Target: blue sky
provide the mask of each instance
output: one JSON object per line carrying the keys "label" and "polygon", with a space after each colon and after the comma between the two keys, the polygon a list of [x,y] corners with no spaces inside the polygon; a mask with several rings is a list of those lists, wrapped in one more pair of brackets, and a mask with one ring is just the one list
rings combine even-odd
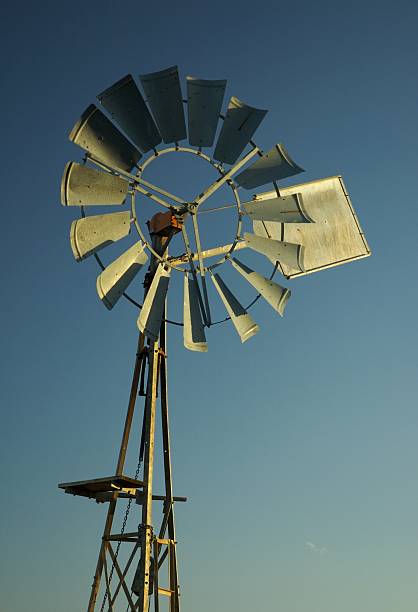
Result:
{"label": "blue sky", "polygon": [[[67,612],[86,608],[106,508],[59,492],[56,483],[110,474],[114,469],[136,346],[135,308],[124,302],[109,314],[95,296],[95,262],[74,263],[67,233],[75,214],[59,205],[59,184],[65,162],[82,156],[66,137],[78,116],[97,94],[130,71],[135,75],[178,64],[182,75],[228,79],[228,93],[269,111],[256,140],[266,150],[281,141],[306,171],[301,181],[342,174],[374,255],[370,258],[287,283],[294,291],[283,320],[261,302],[252,313],[263,329],[243,347],[228,324],[210,330],[208,355],[185,352],[178,329],[169,330],[170,401],[175,493],[190,498],[176,510],[183,612],[236,609],[246,612],[258,607],[285,612],[413,612],[418,594],[418,497],[416,313],[417,222],[416,195],[417,7],[413,1],[377,2],[220,3],[200,3],[14,3],[3,9],[1,28],[3,104],[1,168],[3,204],[2,269],[2,434],[3,502],[0,509],[2,530],[2,611]],[[167,170],[167,187],[181,189],[185,179],[173,168]],[[187,187],[197,193],[198,172]]]}

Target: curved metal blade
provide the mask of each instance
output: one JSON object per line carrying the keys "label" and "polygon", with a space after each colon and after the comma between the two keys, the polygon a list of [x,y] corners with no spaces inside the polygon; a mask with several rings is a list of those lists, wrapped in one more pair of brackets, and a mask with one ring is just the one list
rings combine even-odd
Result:
{"label": "curved metal blade", "polygon": [[257,197],[251,201],[242,204],[248,216],[253,220],[271,221],[283,223],[309,223],[313,222],[304,208],[302,196],[299,192],[285,196],[279,197],[264,197]]}
{"label": "curved metal blade", "polygon": [[144,249],[144,244],[140,240],[110,264],[97,278],[96,288],[99,296],[102,302],[109,310],[112,309],[142,267],[147,261],[148,257]]}
{"label": "curved metal blade", "polygon": [[240,337],[242,343],[246,341],[259,331],[259,326],[254,321],[251,316],[238,301],[218,274],[211,274],[212,280],[227,311],[236,330]]}
{"label": "curved metal blade", "polygon": [[106,110],[111,114],[112,118],[126,133],[139,148],[144,153],[154,148],[160,143],[162,139],[157,127],[140,92],[133,79],[132,75],[129,74],[101,93],[97,97]]}
{"label": "curved metal blade", "polygon": [[274,148],[264,155],[248,168],[235,177],[236,182],[245,189],[251,189],[265,184],[271,182],[289,177],[305,171],[291,159],[283,144],[277,144]]}
{"label": "curved metal blade", "polygon": [[259,236],[254,234],[244,233],[244,240],[249,248],[264,255],[274,263],[278,262],[282,262],[294,270],[304,271],[304,245],[285,242]]}
{"label": "curved metal blade", "polygon": [[129,172],[137,163],[141,157],[141,153],[128,141],[102,112],[94,105],[90,105],[84,112],[73,128],[69,135],[69,139],[95,157],[111,167],[118,168]]}
{"label": "curved metal blade", "polygon": [[144,333],[151,341],[155,342],[158,338],[163,317],[165,303],[170,277],[170,273],[171,269],[166,270],[160,262],[155,273],[153,279],[146,296],[139,316],[137,321],[137,325],[140,331]]}
{"label": "curved metal blade", "polygon": [[283,317],[284,310],[291,293],[289,289],[285,288],[254,271],[234,257],[228,261],[230,261],[233,266],[263,297],[272,307],[276,311]]}
{"label": "curved metal blade", "polygon": [[187,82],[189,143],[194,146],[203,147],[211,147],[214,141],[217,126],[224,96],[227,80],[205,80],[187,76]]}
{"label": "curved metal blade", "polygon": [[190,278],[185,273],[184,280],[184,325],[183,330],[184,346],[188,349],[193,351],[206,352],[208,349],[199,303],[198,294],[198,290],[196,286],[196,279]]}
{"label": "curved metal blade", "polygon": [[147,100],[159,129],[159,131],[165,143],[177,142],[187,137],[179,75],[177,66],[173,66],[161,71],[139,76],[146,95]]}
{"label": "curved metal blade", "polygon": [[103,215],[91,216],[73,221],[70,231],[70,238],[71,246],[74,256],[77,261],[84,259],[108,245],[117,241],[128,235],[130,231],[130,212],[120,212]]}
{"label": "curved metal blade", "polygon": [[61,184],[61,203],[65,206],[74,206],[123,204],[129,189],[129,183],[125,180],[117,176],[103,172],[72,162],[68,162],[65,168]]}
{"label": "curved metal blade", "polygon": [[228,107],[227,113],[217,142],[214,154],[214,158],[218,160],[229,164],[233,164],[250,141],[253,135],[268,111],[254,108],[246,104],[235,97],[231,97]]}

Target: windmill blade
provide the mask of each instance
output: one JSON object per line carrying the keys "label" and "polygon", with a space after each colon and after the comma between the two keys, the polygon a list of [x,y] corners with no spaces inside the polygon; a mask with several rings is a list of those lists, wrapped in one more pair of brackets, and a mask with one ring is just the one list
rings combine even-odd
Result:
{"label": "windmill blade", "polygon": [[283,223],[309,223],[313,222],[304,208],[302,194],[296,193],[281,197],[257,198],[242,205],[246,213],[252,220],[271,221]]}
{"label": "windmill blade", "polygon": [[160,262],[155,272],[153,279],[146,296],[139,316],[137,321],[137,325],[140,331],[146,335],[154,343],[158,338],[163,317],[165,303],[169,282],[171,269],[166,270]]}
{"label": "windmill blade", "polygon": [[179,75],[177,65],[158,72],[141,75],[140,79],[146,95],[147,100],[159,129],[162,138],[165,143],[177,142],[187,137]]}
{"label": "windmill blade", "polygon": [[236,176],[236,182],[242,187],[246,189],[250,189],[261,186],[267,183],[290,177],[299,173],[304,172],[304,169],[298,166],[291,158],[285,148],[282,144],[277,144],[274,148],[264,155],[248,168]]}
{"label": "windmill blade", "polygon": [[71,247],[75,258],[78,262],[97,252],[108,245],[113,243],[123,238],[129,234],[130,230],[130,212],[119,212],[103,215],[91,216],[73,221],[70,231],[70,237]]}
{"label": "windmill blade", "polygon": [[94,157],[113,168],[119,168],[129,172],[137,163],[141,157],[141,153],[127,140],[104,114],[94,105],[90,105],[79,119],[70,133],[69,139],[76,144],[85,150]]}
{"label": "windmill blade", "polygon": [[251,269],[236,258],[231,258],[229,260],[235,269],[255,288],[280,316],[283,316],[284,310],[291,293],[291,291],[268,279]]}
{"label": "windmill blade", "polygon": [[254,321],[251,316],[238,301],[218,274],[211,274],[212,280],[227,311],[236,330],[240,337],[242,344],[259,331],[259,326]]}
{"label": "windmill blade", "polygon": [[224,96],[227,80],[205,80],[187,76],[187,83],[188,109],[188,121],[189,143],[194,146],[203,147],[211,147],[214,141],[217,126]]}
{"label": "windmill blade", "polygon": [[162,141],[161,136],[148,108],[138,88],[133,79],[132,75],[129,74],[107,89],[97,96],[98,99],[104,107],[110,114],[112,118],[125,132],[144,154],[155,147]]}
{"label": "windmill blade", "polygon": [[293,269],[300,271],[304,271],[304,246],[300,244],[289,243],[259,236],[254,234],[244,233],[244,240],[249,248],[263,255],[264,255],[274,263],[278,262],[283,263]]}
{"label": "windmill blade", "polygon": [[110,310],[112,309],[143,266],[147,261],[148,257],[144,249],[144,244],[140,240],[131,247],[108,266],[102,272],[97,278],[96,288],[99,296],[103,304]]}
{"label": "windmill blade", "polygon": [[65,168],[61,184],[61,203],[65,206],[108,205],[123,204],[129,189],[129,183],[125,180],[117,176],[103,172],[72,162],[68,162]]}
{"label": "windmill blade", "polygon": [[262,110],[249,106],[235,97],[231,97],[228,107],[227,113],[217,142],[214,154],[214,158],[222,162],[233,164],[247,145],[266,114],[268,110]]}
{"label": "windmill blade", "polygon": [[199,302],[198,295],[198,289],[196,286],[196,280],[185,274],[184,279],[184,325],[183,330],[184,346],[188,349],[194,351],[205,352],[208,350]]}

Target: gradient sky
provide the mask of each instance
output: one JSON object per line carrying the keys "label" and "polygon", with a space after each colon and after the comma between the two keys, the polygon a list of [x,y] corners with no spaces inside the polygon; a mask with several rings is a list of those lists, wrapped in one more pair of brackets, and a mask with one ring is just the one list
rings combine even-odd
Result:
{"label": "gradient sky", "polygon": [[[63,166],[70,159],[80,160],[81,152],[66,138],[76,119],[97,94],[130,71],[135,75],[178,64],[182,75],[229,79],[227,92],[270,112],[257,133],[257,141],[265,150],[280,141],[306,170],[301,181],[342,174],[373,252],[373,257],[284,284],[295,289],[283,320],[261,302],[252,311],[262,331],[243,347],[229,324],[210,329],[208,355],[193,354],[183,349],[179,329],[169,329],[170,402],[175,493],[190,497],[176,512],[183,612],[263,609],[275,612],[415,612],[418,595],[418,465],[416,281],[417,257],[417,5],[414,1],[255,3],[219,2],[127,2],[14,2],[3,8],[1,19],[2,106],[2,338],[2,404],[1,612],[70,612],[86,609],[106,508],[59,492],[57,482],[99,477],[113,472],[128,396],[136,342],[135,308],[124,302],[109,314],[95,297],[96,262],[75,263],[68,242],[68,227],[77,212],[60,207],[59,188]],[[167,169],[167,188],[181,189],[185,180],[174,167]],[[190,192],[198,192],[198,172],[190,177]]]}

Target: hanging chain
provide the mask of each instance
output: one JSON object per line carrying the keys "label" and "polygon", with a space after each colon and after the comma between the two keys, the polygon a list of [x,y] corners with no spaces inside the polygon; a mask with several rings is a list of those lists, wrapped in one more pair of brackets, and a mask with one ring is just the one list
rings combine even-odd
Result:
{"label": "hanging chain", "polygon": [[[108,579],[109,587],[112,579],[115,567],[115,561],[117,560],[121,544],[121,540],[119,540],[115,551],[114,557]],[[127,506],[123,520],[120,534],[123,535],[125,530],[126,526],[132,503],[133,497],[130,497]],[[135,474],[134,479],[137,480],[142,463],[142,458],[140,457],[138,462],[137,467]],[[108,595],[107,590],[104,595],[101,607],[99,612],[103,612],[106,602]]]}

